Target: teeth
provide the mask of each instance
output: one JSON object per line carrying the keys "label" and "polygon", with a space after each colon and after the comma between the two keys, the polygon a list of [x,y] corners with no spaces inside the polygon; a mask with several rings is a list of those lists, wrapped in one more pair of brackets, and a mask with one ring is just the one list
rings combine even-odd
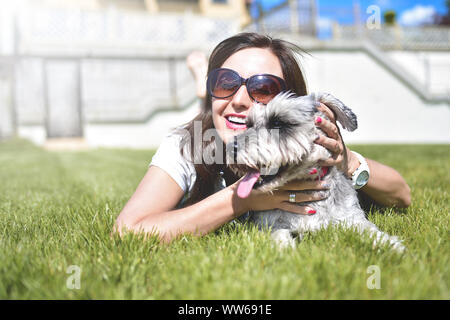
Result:
{"label": "teeth", "polygon": [[241,124],[245,124],[246,122],[246,118],[237,117],[233,116],[229,116],[228,119],[229,121]]}

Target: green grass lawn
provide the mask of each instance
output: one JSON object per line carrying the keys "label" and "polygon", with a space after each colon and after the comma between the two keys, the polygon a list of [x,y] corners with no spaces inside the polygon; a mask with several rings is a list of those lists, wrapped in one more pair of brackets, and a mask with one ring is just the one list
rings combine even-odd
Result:
{"label": "green grass lawn", "polygon": [[[154,237],[147,240],[130,235],[122,239],[110,236],[114,221],[144,174],[154,151],[136,150],[102,149],[83,152],[47,152],[21,139],[0,143],[0,299],[263,299],[449,299],[449,224],[450,146],[409,145],[351,146],[354,150],[397,169],[411,186],[413,203],[407,210],[390,209],[370,212],[368,217],[383,230],[403,239],[408,250],[402,257],[385,247],[372,250],[370,239],[345,230],[327,229],[307,236],[297,248],[280,251],[272,246],[269,235],[247,225],[227,225],[215,232],[201,238],[186,236],[168,245],[159,244]],[[372,274],[370,265],[379,267],[380,289],[369,289],[367,283]],[[66,285],[75,273],[67,273],[72,265],[79,266],[80,290]]]}

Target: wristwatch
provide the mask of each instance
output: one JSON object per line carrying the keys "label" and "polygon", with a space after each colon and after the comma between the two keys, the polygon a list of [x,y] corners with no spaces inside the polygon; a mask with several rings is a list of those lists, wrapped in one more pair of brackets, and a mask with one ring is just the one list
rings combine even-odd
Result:
{"label": "wristwatch", "polygon": [[370,175],[370,171],[367,162],[363,156],[356,152],[352,151],[351,151],[358,159],[360,163],[360,165],[355,171],[352,175],[353,187],[357,190],[361,188],[366,185],[369,179]]}

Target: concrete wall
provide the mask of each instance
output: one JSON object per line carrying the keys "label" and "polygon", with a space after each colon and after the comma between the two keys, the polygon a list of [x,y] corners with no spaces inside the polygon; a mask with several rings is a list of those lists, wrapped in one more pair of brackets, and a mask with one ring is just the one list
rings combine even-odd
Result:
{"label": "concrete wall", "polygon": [[[44,124],[51,114],[60,110],[71,110],[76,109],[76,103],[82,107],[81,113],[85,122],[142,122],[158,109],[163,108],[173,108],[177,106],[185,106],[194,100],[195,89],[192,77],[183,58],[170,59],[165,57],[144,59],[128,58],[69,59],[61,58],[21,58],[16,66],[16,107],[19,125],[27,125]],[[70,83],[68,88],[61,88],[63,80]],[[68,103],[75,106],[64,109],[64,105]],[[61,122],[68,124],[62,116]]]}
{"label": "concrete wall", "polygon": [[[423,101],[407,86],[363,51],[310,51],[313,56],[300,58],[307,76],[309,91],[323,91],[331,93],[348,105],[358,116],[359,129],[351,133],[343,132],[344,140],[348,143],[450,143],[450,106],[446,104],[430,104]],[[170,128],[188,121],[196,114],[198,106],[195,104],[184,113],[176,112],[162,113],[143,124],[129,125],[92,125],[88,124],[85,128],[85,137],[89,144],[97,146],[150,147],[157,147],[162,138]],[[446,77],[436,77],[436,83],[446,84]]]}
{"label": "concrete wall", "polygon": [[388,51],[389,56],[406,69],[429,90],[433,93],[450,94],[450,84],[448,80],[450,76],[450,53],[447,51],[438,51],[440,52],[432,51]]}
{"label": "concrete wall", "polygon": [[[307,78],[309,91],[323,91],[331,93],[348,105],[358,116],[359,129],[351,133],[343,132],[344,140],[348,143],[450,143],[450,107],[448,103],[432,104],[422,101],[420,97],[396,77],[363,51],[317,51],[311,50],[312,56],[306,56],[301,59]],[[191,120],[199,109],[199,104],[195,103],[183,112],[162,112],[143,123],[125,123],[119,124],[109,123],[84,123],[84,137],[89,145],[94,146],[145,148],[154,148],[158,146],[162,138],[171,128]],[[21,127],[19,131],[21,135],[29,137],[37,142],[42,141],[44,130],[31,126],[27,128]],[[443,74],[441,78],[436,75],[436,83],[441,85],[447,82]]]}
{"label": "concrete wall", "polygon": [[180,112],[161,112],[157,114],[148,121],[144,123],[140,123],[132,124],[128,123],[118,124],[86,124],[84,131],[84,137],[89,146],[96,147],[113,147],[136,148],[157,148],[164,137],[171,129],[183,124],[194,118],[200,109],[199,101],[195,101],[186,109]]}
{"label": "concrete wall", "polygon": [[[359,126],[358,130],[352,133],[344,133],[345,141],[352,143],[450,143],[450,107],[448,103],[430,104],[423,101],[407,86],[364,52],[358,51],[343,52],[335,51],[310,51],[313,57],[305,57],[301,60],[306,71],[310,91],[323,91],[331,93],[341,100],[357,114]],[[448,74],[438,72],[433,74],[434,83],[436,88],[448,87]],[[403,61],[407,69],[416,74],[421,73],[413,66],[411,61]],[[450,65],[450,53],[438,54],[445,57],[447,69]],[[403,53],[393,53],[400,60]],[[406,56],[413,55],[405,53]]]}

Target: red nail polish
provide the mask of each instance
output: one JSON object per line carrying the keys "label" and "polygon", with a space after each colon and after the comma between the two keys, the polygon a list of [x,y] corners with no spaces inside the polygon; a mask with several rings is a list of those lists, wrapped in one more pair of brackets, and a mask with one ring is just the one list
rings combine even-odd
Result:
{"label": "red nail polish", "polygon": [[312,175],[317,174],[317,172],[318,172],[316,168],[312,168],[314,169],[310,170],[309,174]]}
{"label": "red nail polish", "polygon": [[320,117],[316,117],[316,121],[315,119],[316,123],[320,124],[322,122],[322,118]]}
{"label": "red nail polish", "polygon": [[308,210],[307,213],[310,214],[315,214],[316,212],[316,210],[310,209],[312,210]]}

